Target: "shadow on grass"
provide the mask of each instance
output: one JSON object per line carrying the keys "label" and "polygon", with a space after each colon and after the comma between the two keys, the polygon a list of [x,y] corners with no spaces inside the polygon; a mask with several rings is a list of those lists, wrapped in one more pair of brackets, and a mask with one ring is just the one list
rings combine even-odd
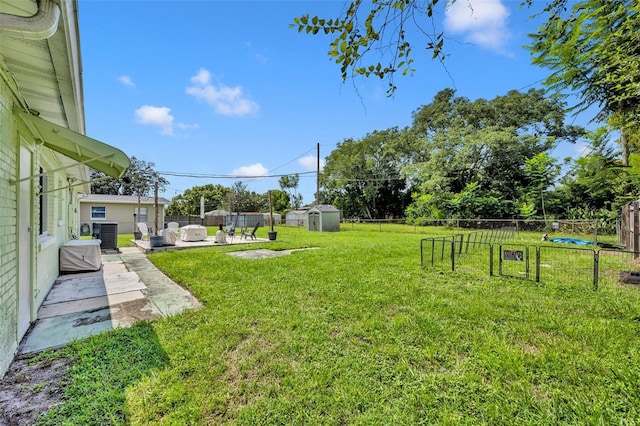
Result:
{"label": "shadow on grass", "polygon": [[152,373],[153,370],[162,370],[168,363],[168,357],[159,341],[151,322],[139,322],[128,328],[119,329],[83,340],[81,344],[72,344],[61,352],[61,356],[70,357],[72,363],[64,380],[64,396],[61,404],[51,408],[36,424],[43,425],[76,424],[90,425],[121,424],[128,423],[125,409],[126,389]]}

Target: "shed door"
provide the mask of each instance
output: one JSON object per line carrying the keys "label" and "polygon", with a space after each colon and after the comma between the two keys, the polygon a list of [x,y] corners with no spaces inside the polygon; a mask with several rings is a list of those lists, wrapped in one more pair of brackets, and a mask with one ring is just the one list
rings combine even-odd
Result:
{"label": "shed door", "polygon": [[32,207],[31,203],[32,197],[32,180],[28,179],[31,175],[32,169],[31,165],[32,155],[30,151],[23,147],[20,147],[20,166],[19,175],[21,179],[27,179],[19,183],[18,230],[19,273],[18,306],[18,342],[26,332],[30,325],[31,319],[31,307],[32,303],[31,290],[31,230]]}
{"label": "shed door", "polygon": [[320,231],[320,214],[317,212],[310,212],[308,216],[309,223],[307,228],[311,231]]}

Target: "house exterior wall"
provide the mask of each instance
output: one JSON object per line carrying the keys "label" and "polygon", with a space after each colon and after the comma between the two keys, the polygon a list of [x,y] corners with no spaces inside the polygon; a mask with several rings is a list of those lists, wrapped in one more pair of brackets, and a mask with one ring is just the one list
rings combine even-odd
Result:
{"label": "house exterior wall", "polygon": [[[40,306],[59,275],[59,247],[71,238],[71,232],[77,236],[75,219],[71,213],[68,205],[74,205],[77,201],[73,199],[75,194],[66,189],[68,185],[66,172],[60,171],[48,174],[48,191],[46,205],[47,212],[46,217],[46,231],[41,234],[36,233],[37,237],[36,246],[36,270],[33,294],[36,307]],[[38,174],[41,166],[44,170],[54,170],[62,167],[50,150],[44,148],[37,151],[35,158],[37,167],[34,174]],[[35,223],[32,229],[38,229],[38,217],[31,218]],[[35,192],[39,190],[38,184]],[[35,206],[39,208],[39,203]]]}
{"label": "house exterior wall", "polygon": [[11,180],[15,180],[17,176],[18,142],[16,124],[16,119],[12,113],[13,104],[11,92],[5,79],[0,77],[0,349],[0,377],[6,371],[11,362],[18,345],[17,336],[17,283],[18,279],[17,244],[17,186],[9,184]]}
{"label": "house exterior wall", "polygon": [[[86,202],[80,201],[80,224],[88,223],[91,228],[93,223],[108,222],[118,222],[118,234],[129,234],[134,232],[135,225],[133,213],[137,213],[138,203],[118,203],[94,201]],[[151,231],[155,227],[155,208],[153,204],[141,204],[141,207],[147,207],[147,218],[146,223]],[[107,216],[103,219],[91,219],[91,207],[105,207]],[[158,225],[161,230],[164,226],[164,206],[159,204],[158,213]]]}
{"label": "house exterior wall", "polygon": [[[61,169],[61,164],[49,149],[37,144],[35,138],[15,112],[20,106],[9,76],[4,71],[0,56],[0,377],[4,374],[11,362],[24,333],[20,333],[19,321],[20,265],[30,265],[28,273],[30,279],[28,293],[30,308],[28,321],[33,322],[36,318],[37,311],[59,275],[59,247],[75,233],[77,222],[74,214],[77,208],[77,199],[74,191],[68,189],[67,172],[63,170],[46,174],[47,180],[46,210],[44,232],[40,232],[40,184],[38,176],[41,167],[44,171]],[[29,258],[27,262],[19,258],[20,248],[19,221],[18,217],[21,193],[19,187],[21,145],[27,149],[32,158],[29,173],[33,177],[28,180],[32,196],[26,204],[31,207],[31,217],[29,226],[28,247],[24,248]]]}

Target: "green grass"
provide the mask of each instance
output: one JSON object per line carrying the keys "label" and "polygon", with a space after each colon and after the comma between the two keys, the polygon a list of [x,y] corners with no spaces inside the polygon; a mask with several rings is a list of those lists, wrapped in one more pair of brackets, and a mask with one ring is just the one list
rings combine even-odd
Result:
{"label": "green grass", "polygon": [[[229,246],[151,254],[150,259],[170,277],[193,292],[204,305],[203,309],[78,341],[58,354],[75,360],[63,404],[51,409],[42,424],[354,424],[358,425],[385,424],[640,424],[640,294],[636,288],[605,282],[596,293],[573,283],[571,276],[545,283],[490,277],[483,271],[468,268],[454,273],[420,268],[419,241],[426,236],[398,224],[395,232],[380,232],[375,225],[369,230],[346,225],[340,233],[313,233],[297,228],[278,227],[278,242],[243,246]],[[259,248],[317,248],[270,259],[250,260],[227,256],[226,251]],[[266,237],[267,228],[259,228],[258,237]],[[520,237],[524,242],[540,237]]]}

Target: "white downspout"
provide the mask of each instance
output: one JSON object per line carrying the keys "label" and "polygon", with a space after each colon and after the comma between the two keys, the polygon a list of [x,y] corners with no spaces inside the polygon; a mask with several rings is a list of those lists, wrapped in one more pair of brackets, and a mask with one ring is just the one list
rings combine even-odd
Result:
{"label": "white downspout", "polygon": [[50,38],[56,32],[61,14],[60,7],[52,0],[39,0],[38,12],[34,15],[29,17],[24,17],[8,14],[0,14],[0,34],[17,38],[35,40],[42,40]]}

